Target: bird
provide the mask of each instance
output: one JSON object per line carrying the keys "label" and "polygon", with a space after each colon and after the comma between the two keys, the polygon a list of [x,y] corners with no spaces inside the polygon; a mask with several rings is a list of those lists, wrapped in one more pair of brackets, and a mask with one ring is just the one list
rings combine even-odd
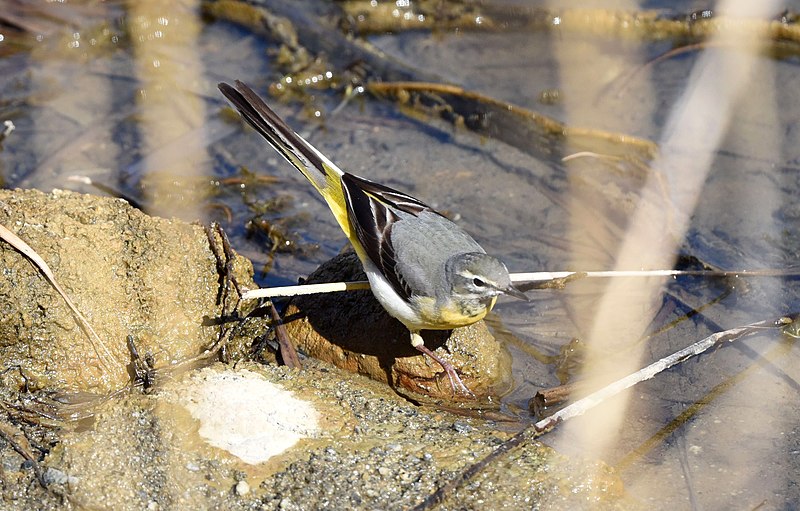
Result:
{"label": "bird", "polygon": [[499,295],[507,295],[527,301],[528,297],[513,285],[507,267],[498,259],[490,255],[462,228],[418,199],[389,187],[345,172],[293,130],[246,83],[236,80],[234,86],[219,82],[219,90],[238,111],[243,119],[306,178],[322,196],[353,247],[366,273],[372,293],[385,310],[409,329],[411,345],[440,365],[448,377],[453,393],[460,392],[474,397],[451,364],[426,347],[420,332],[424,330],[450,330],[472,324],[482,319],[493,307]]}

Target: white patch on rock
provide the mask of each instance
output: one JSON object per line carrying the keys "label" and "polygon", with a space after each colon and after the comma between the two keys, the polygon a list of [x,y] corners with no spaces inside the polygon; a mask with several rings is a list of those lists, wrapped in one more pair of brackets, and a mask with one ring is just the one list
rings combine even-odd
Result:
{"label": "white patch on rock", "polygon": [[183,384],[177,394],[179,403],[188,409],[192,416],[200,422],[199,434],[210,444],[227,451],[249,464],[261,463],[295,445],[300,439],[315,436],[319,431],[318,420],[320,415],[309,402],[296,398],[292,392],[287,391],[254,372],[246,370],[224,370],[205,369],[197,372]]}

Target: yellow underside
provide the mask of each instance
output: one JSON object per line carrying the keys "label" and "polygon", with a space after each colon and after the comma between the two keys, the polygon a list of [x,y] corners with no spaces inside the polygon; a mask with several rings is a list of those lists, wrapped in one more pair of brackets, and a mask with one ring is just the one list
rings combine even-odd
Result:
{"label": "yellow underside", "polygon": [[418,301],[425,325],[420,327],[423,329],[444,330],[467,326],[476,322],[484,318],[488,312],[492,309],[496,301],[496,297],[491,300],[490,305],[471,315],[465,315],[461,308],[452,303],[438,308],[434,307],[435,300],[431,298]]}

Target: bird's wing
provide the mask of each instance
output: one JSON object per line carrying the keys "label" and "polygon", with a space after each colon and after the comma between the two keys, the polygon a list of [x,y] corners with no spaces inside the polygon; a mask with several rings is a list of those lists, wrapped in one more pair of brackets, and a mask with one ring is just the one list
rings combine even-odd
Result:
{"label": "bird's wing", "polygon": [[346,172],[342,177],[342,184],[352,227],[365,253],[392,285],[397,293],[407,299],[411,296],[412,291],[398,270],[392,238],[392,228],[398,222],[402,221],[401,215],[404,213],[415,217],[425,211],[439,215],[428,206],[413,197],[393,189],[353,175]]}

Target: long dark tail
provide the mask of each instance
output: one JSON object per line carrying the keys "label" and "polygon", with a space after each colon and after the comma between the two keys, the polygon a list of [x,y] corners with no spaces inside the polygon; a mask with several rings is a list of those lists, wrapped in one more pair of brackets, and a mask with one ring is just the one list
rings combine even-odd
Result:
{"label": "long dark tail", "polygon": [[341,182],[342,170],[288,126],[250,87],[236,79],[234,87],[226,83],[217,84],[222,93],[240,113],[243,119],[258,132],[288,161],[301,172],[322,195],[348,238],[351,236],[351,228],[347,216],[346,206]]}

